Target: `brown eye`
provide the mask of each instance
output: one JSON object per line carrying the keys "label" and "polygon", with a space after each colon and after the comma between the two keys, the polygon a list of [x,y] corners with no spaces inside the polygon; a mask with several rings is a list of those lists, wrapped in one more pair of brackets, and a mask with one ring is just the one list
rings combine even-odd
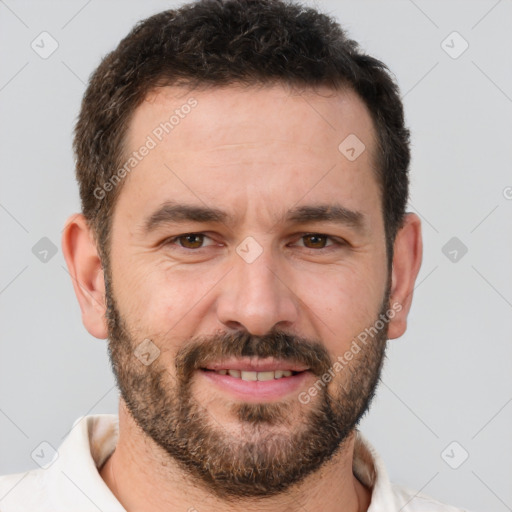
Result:
{"label": "brown eye", "polygon": [[188,234],[177,237],[180,246],[187,249],[195,249],[200,248],[203,244],[205,236],[201,234]]}
{"label": "brown eye", "polygon": [[309,234],[302,237],[304,241],[304,246],[308,248],[319,249],[325,248],[329,238],[327,235],[317,234]]}

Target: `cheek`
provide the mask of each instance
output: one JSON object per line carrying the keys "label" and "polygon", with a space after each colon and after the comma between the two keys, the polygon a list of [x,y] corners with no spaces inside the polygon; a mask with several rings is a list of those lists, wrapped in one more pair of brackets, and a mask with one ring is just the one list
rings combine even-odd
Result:
{"label": "cheek", "polygon": [[372,323],[378,315],[383,298],[384,286],[382,282],[383,277],[373,279],[371,274],[367,269],[341,268],[327,274],[312,276],[302,280],[301,292],[297,294],[312,313],[310,317],[317,327],[317,331],[328,346],[329,350],[338,351],[346,345],[348,346],[353,338]]}
{"label": "cheek", "polygon": [[189,336],[197,326],[200,318],[205,315],[205,310],[210,306],[209,291],[215,287],[217,273],[212,271],[199,272],[191,267],[181,270],[166,263],[160,264],[154,262],[142,271],[133,271],[124,286],[126,309],[131,325],[139,328],[140,330],[161,338],[166,342],[175,335],[178,337]]}
{"label": "cheek", "polygon": [[[154,267],[143,267],[120,257],[113,269],[113,291],[117,305],[134,336],[138,337],[143,336],[151,337],[162,331],[165,326],[161,321],[171,314],[175,304],[171,299],[172,291],[162,279],[158,277],[158,273]],[[167,325],[168,330],[171,325]]]}
{"label": "cheek", "polygon": [[130,316],[130,320],[131,324],[152,334],[161,336],[173,329],[186,314],[186,306],[182,292],[178,293],[177,288],[169,286],[164,279],[154,279],[154,276],[149,276],[134,285],[129,298],[129,305],[127,310]]}

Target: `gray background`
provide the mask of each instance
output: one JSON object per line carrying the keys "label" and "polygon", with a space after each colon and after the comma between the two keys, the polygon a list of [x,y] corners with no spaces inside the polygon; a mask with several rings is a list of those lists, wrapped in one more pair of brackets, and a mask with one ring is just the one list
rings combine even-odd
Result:
{"label": "gray background", "polygon": [[[393,480],[452,504],[487,512],[512,510],[512,374],[511,370],[512,267],[512,174],[510,170],[512,138],[512,4],[510,0],[460,1],[321,1],[313,4],[333,14],[364,48],[390,66],[400,85],[413,138],[412,187],[409,209],[423,218],[424,260],[416,287],[409,328],[402,338],[390,342],[388,358],[376,401],[360,427],[382,455]],[[68,214],[80,210],[71,149],[72,131],[87,78],[103,56],[112,49],[137,20],[178,3],[166,1],[42,1],[0,0],[0,168],[2,184],[0,191],[1,251],[0,294],[1,349],[0,368],[0,473],[20,472],[37,466],[30,453],[44,440],[57,448],[79,415],[117,411],[117,394],[106,353],[106,343],[92,338],[82,326],[80,313],[60,248],[61,231]],[[31,42],[46,30],[60,46],[45,60],[31,48]],[[55,255],[41,262],[32,249],[45,236],[59,249]]]}

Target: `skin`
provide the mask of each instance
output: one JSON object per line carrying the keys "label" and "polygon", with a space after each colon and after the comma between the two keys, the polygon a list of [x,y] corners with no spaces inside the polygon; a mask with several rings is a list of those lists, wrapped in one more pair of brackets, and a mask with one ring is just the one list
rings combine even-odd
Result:
{"label": "skin", "polygon": [[[376,319],[388,278],[380,194],[373,170],[375,131],[366,107],[353,92],[322,89],[295,92],[281,85],[245,89],[232,85],[227,88],[189,91],[179,87],[166,87],[148,96],[133,115],[126,140],[128,152],[138,149],[157,126],[192,96],[199,104],[125,177],[113,216],[111,258],[112,282],[117,305],[136,340],[155,337],[166,342],[160,356],[172,372],[173,357],[187,339],[220,331],[245,330],[259,337],[276,328],[321,341],[333,360],[350,348],[353,338]],[[190,480],[185,472],[138,428],[121,399],[119,411],[120,433],[117,449],[101,470],[101,477],[128,511],[186,509],[195,506],[202,512],[218,510],[324,510],[367,511],[371,494],[352,474],[354,435],[350,435],[343,447],[326,465],[288,492],[265,500],[224,502]],[[104,275],[94,239],[82,215],[71,216],[62,235],[63,250],[82,312],[83,323],[92,336],[107,339]],[[401,310],[388,322],[388,339],[398,338],[405,332],[414,286],[422,258],[421,222],[415,214],[408,213],[395,241],[389,304],[401,304]],[[167,224],[147,235],[143,229],[144,221],[160,204],[169,200],[225,209],[231,217],[224,223],[194,222]],[[336,203],[363,214],[364,230],[326,221],[295,224],[281,220],[288,210],[297,206]],[[241,435],[240,425],[226,405],[227,396],[199,378],[192,387],[195,397],[232,435]],[[352,163],[337,148],[349,134],[356,134],[367,149]],[[237,246],[249,235],[261,246],[262,254],[250,265],[236,253]],[[177,241],[161,242],[186,233],[206,233],[205,246],[197,251],[180,247]],[[316,247],[302,237],[309,232],[332,236],[325,248]],[[289,418],[300,422],[308,406],[292,400]],[[300,391],[306,390],[315,381],[312,375]],[[344,239],[345,246],[333,243]]]}

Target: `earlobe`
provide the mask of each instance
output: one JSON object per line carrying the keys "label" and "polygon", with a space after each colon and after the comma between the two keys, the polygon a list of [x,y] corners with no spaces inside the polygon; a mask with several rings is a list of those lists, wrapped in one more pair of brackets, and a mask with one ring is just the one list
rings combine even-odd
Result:
{"label": "earlobe", "polygon": [[92,336],[101,339],[106,339],[108,335],[105,313],[106,309],[105,300],[105,286],[102,266],[92,232],[85,218],[81,213],[69,218],[63,231],[62,240],[62,248],[72,282],[82,313],[82,320],[85,327]]}
{"label": "earlobe", "polygon": [[407,317],[411,307],[414,288],[417,276],[421,267],[423,246],[422,247],[421,221],[415,213],[407,213],[405,217],[404,222],[395,239],[394,248],[390,302],[390,307],[397,311],[396,315],[389,321],[388,338],[393,339],[402,336],[407,327]]}

